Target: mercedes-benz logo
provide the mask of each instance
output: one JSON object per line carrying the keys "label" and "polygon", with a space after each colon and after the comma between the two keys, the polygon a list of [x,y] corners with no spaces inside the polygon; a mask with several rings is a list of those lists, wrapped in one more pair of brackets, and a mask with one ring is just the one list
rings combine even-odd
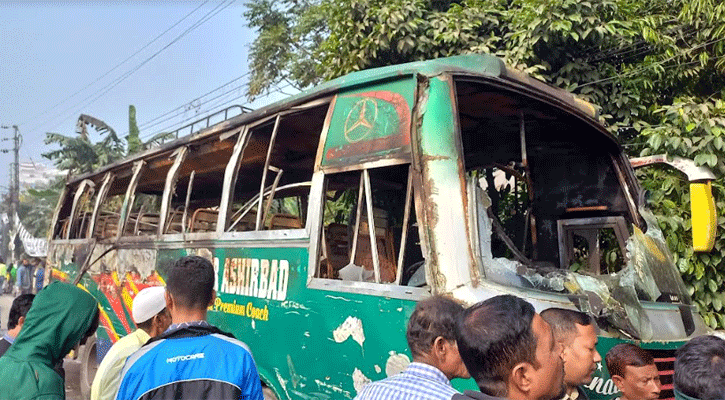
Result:
{"label": "mercedes-benz logo", "polygon": [[366,137],[372,130],[377,117],[378,111],[377,103],[374,99],[366,97],[358,101],[351,109],[347,116],[344,127],[344,134],[349,143],[354,143],[360,141]]}

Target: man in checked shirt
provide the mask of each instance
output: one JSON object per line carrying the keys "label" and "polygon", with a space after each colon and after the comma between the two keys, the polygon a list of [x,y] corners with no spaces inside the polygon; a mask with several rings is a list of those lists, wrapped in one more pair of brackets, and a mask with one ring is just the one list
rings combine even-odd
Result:
{"label": "man in checked shirt", "polygon": [[364,387],[355,399],[360,400],[380,400],[395,399],[418,400],[450,400],[452,396],[458,392],[451,385],[450,380],[454,378],[471,378],[459,355],[455,332],[456,320],[463,310],[462,306],[452,299],[441,296],[434,296],[418,303],[409,320],[406,337],[414,360],[403,372],[380,381],[368,384]]}

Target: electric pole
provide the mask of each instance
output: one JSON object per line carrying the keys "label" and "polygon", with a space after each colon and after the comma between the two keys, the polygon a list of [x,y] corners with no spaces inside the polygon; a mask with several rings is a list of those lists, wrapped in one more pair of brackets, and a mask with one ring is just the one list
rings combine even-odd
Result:
{"label": "electric pole", "polygon": [[[12,165],[11,172],[10,199],[11,203],[9,219],[10,225],[10,230],[11,234],[17,232],[17,228],[15,221],[15,215],[17,214],[19,203],[19,151],[22,139],[17,125],[11,125],[14,131],[13,142],[14,161]],[[14,244],[13,242],[13,250],[11,254],[11,262],[15,263],[16,258]],[[0,152],[6,153],[9,151],[3,148]],[[8,126],[0,126],[2,128],[7,129],[11,128]]]}

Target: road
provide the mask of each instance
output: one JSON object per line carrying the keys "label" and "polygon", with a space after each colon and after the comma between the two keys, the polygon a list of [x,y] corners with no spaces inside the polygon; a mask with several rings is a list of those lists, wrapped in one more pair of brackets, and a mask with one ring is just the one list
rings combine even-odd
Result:
{"label": "road", "polygon": [[[80,390],[80,362],[73,360],[67,358],[64,362],[64,367],[66,375],[66,400],[83,400]],[[12,295],[4,294],[0,296],[0,335],[4,335],[7,329],[7,323],[9,312],[13,299]]]}

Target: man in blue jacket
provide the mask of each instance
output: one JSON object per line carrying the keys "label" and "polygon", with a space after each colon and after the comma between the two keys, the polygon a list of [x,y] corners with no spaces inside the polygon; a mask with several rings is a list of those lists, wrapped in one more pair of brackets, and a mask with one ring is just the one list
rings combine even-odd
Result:
{"label": "man in blue jacket", "polygon": [[138,351],[129,357],[123,371],[117,400],[188,399],[226,399],[263,400],[260,380],[255,364],[245,344],[206,322],[207,310],[215,298],[213,265],[206,259],[198,256],[187,256],[176,261],[168,271],[166,298],[166,306],[172,317],[172,324],[166,332],[150,341]]}

